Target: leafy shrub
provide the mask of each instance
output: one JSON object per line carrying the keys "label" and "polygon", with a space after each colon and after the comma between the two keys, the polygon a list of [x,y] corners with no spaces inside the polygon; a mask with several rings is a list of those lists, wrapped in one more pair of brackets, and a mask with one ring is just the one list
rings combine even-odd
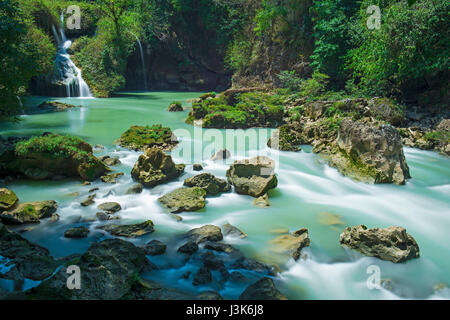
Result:
{"label": "leafy shrub", "polygon": [[324,93],[326,92],[327,87],[329,79],[329,76],[325,74],[315,71],[310,79],[306,80],[303,81],[300,86],[301,91],[301,95],[313,98],[319,96]]}
{"label": "leafy shrub", "polygon": [[285,71],[281,71],[277,76],[279,81],[282,88],[286,88],[292,91],[296,91],[299,90],[303,81],[302,78],[297,75],[296,74],[295,70],[287,71],[286,69]]}

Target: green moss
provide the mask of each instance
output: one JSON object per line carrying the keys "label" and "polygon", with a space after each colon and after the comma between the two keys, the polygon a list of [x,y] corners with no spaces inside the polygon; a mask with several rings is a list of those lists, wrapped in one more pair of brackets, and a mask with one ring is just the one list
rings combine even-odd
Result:
{"label": "green moss", "polygon": [[216,97],[216,93],[214,92],[209,92],[207,93],[206,93],[200,96],[199,98],[202,100],[204,100],[208,98],[214,98]]}
{"label": "green moss", "polygon": [[120,145],[126,147],[138,150],[146,147],[159,146],[165,144],[173,144],[172,137],[172,132],[170,128],[159,125],[154,125],[150,126],[132,126],[126,131],[122,134],[119,140]]}
{"label": "green moss", "polygon": [[279,95],[273,95],[262,92],[250,92],[238,94],[232,98],[233,102],[228,101],[223,95],[198,102],[193,104],[191,112],[186,120],[187,123],[192,123],[194,120],[203,119],[203,127],[210,128],[237,128],[260,127],[276,127],[283,122],[283,115],[284,109],[283,105],[284,97]]}
{"label": "green moss", "polygon": [[432,132],[427,132],[424,136],[425,139],[429,141],[433,141],[437,142],[448,143],[450,142],[450,132],[438,131],[430,131]]}
{"label": "green moss", "polygon": [[11,208],[18,202],[18,198],[16,194],[12,191],[8,189],[4,188],[0,188],[0,212],[4,210],[7,210]]}
{"label": "green moss", "polygon": [[91,146],[79,138],[71,136],[67,136],[54,134],[48,134],[50,135],[33,137],[28,140],[21,141],[16,144],[15,151],[15,155],[19,158],[26,157],[31,154],[36,153],[45,154],[46,157],[56,159],[70,159],[72,158],[81,161],[93,161],[92,151]]}
{"label": "green moss", "polygon": [[173,105],[177,106],[182,107],[182,103],[179,101],[173,101],[172,100],[171,105]]}

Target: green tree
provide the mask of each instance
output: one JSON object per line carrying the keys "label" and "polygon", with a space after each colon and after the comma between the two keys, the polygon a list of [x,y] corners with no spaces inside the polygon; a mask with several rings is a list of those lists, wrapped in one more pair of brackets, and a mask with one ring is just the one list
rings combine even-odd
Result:
{"label": "green tree", "polygon": [[[351,30],[354,47],[349,54],[350,62],[349,66],[354,72],[355,80],[360,81],[359,86],[370,94],[394,95],[400,93],[412,82],[418,79],[422,79],[427,83],[427,77],[442,72],[448,76],[450,49],[449,41],[450,37],[450,0],[419,0],[411,5],[406,1],[390,0],[364,0],[357,19]],[[369,30],[366,25],[367,16],[366,11],[367,7],[372,4],[379,5],[381,9],[381,29]],[[448,81],[443,78],[443,82]]]}
{"label": "green tree", "polygon": [[25,12],[21,10],[20,3],[14,0],[5,0],[0,3],[0,117],[6,117],[18,114],[20,103],[19,99],[21,95],[25,94],[29,81],[33,76],[50,71],[53,65],[52,61],[56,50],[49,37],[40,30],[33,27],[33,20]]}
{"label": "green tree", "polygon": [[319,1],[315,1],[312,8],[314,25],[314,51],[311,57],[313,67],[318,71],[328,74],[332,79],[331,85],[335,88],[340,88],[344,85],[346,77],[345,68],[347,51],[351,48],[350,37],[348,31],[349,26],[348,22],[353,15],[358,11],[359,5],[357,0],[323,0]]}

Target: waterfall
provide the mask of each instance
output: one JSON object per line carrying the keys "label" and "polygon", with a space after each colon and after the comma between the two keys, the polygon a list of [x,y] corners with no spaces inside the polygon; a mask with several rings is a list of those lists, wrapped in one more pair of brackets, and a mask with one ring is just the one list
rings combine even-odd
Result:
{"label": "waterfall", "polygon": [[55,62],[55,66],[56,70],[59,74],[59,79],[66,87],[66,91],[67,97],[92,97],[89,87],[82,77],[82,72],[73,62],[67,52],[73,42],[67,39],[63,29],[64,21],[64,17],[61,13],[61,27],[57,31],[54,25],[51,27],[58,46]]}
{"label": "waterfall", "polygon": [[144,90],[148,90],[147,81],[146,71],[145,64],[144,53],[142,45],[139,39],[135,34],[130,31],[129,32],[136,38],[139,48],[140,52],[141,62],[143,72],[144,84]]}
{"label": "waterfall", "polygon": [[21,114],[22,114],[26,113],[24,111],[24,107],[22,102],[19,96],[17,96],[18,102],[20,109]]}

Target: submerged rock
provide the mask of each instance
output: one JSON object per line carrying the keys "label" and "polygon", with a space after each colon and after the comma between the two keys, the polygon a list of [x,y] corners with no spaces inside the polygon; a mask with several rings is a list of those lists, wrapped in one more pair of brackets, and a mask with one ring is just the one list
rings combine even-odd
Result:
{"label": "submerged rock", "polygon": [[134,150],[139,150],[143,151],[149,148],[157,148],[163,150],[169,150],[178,144],[177,138],[172,132],[170,128],[159,125],[154,125],[152,126],[132,126],[126,131],[122,134],[119,140],[119,144],[120,146]]}
{"label": "submerged rock", "polygon": [[228,180],[234,186],[236,193],[248,195],[258,198],[268,192],[267,191],[276,187],[278,182],[274,170],[275,165],[274,161],[267,157],[263,156],[259,156],[254,158],[236,161],[230,166],[226,173]]}
{"label": "submerged rock", "polygon": [[341,245],[355,250],[367,256],[371,256],[396,263],[419,257],[420,253],[419,248],[414,238],[406,232],[406,229],[394,226],[383,229],[377,228],[372,228],[368,229],[365,225],[357,225],[359,226],[348,227],[341,233],[340,238]]}
{"label": "submerged rock", "polygon": [[0,212],[4,211],[5,210],[9,210],[13,208],[17,203],[18,202],[18,198],[14,192],[6,188],[0,188]]}
{"label": "submerged rock", "polygon": [[291,234],[287,234],[281,235],[274,239],[270,241],[272,246],[271,250],[277,253],[287,253],[291,255],[294,260],[298,260],[300,257],[302,249],[310,245],[310,240],[308,235],[308,231],[305,227],[301,229],[296,231]]}
{"label": "submerged rock", "polygon": [[50,218],[50,222],[53,223],[57,222],[61,219],[60,218],[59,214],[55,213],[53,214],[52,214]]}
{"label": "submerged rock", "polygon": [[190,230],[186,235],[188,238],[198,244],[199,243],[206,241],[220,241],[223,239],[223,235],[220,228],[216,226],[212,225],[206,225],[201,227]]}
{"label": "submerged rock", "polygon": [[247,234],[236,227],[230,224],[226,224],[222,226],[223,235],[226,236],[230,236],[240,238],[242,239],[247,237]]}
{"label": "submerged rock", "polygon": [[211,282],[212,282],[212,274],[210,269],[204,266],[202,266],[196,273],[194,276],[194,278],[192,284],[195,286],[207,284]]}
{"label": "submerged rock", "polygon": [[143,247],[147,255],[152,255],[152,256],[156,255],[160,255],[164,253],[165,253],[167,246],[162,242],[158,240],[152,240]]}
{"label": "submerged rock", "polygon": [[121,210],[121,206],[119,203],[115,202],[106,202],[97,206],[97,208],[106,212],[110,214],[112,214]]}
{"label": "submerged rock", "polygon": [[64,237],[69,238],[86,238],[89,232],[89,229],[85,227],[81,226],[80,227],[76,227],[67,229],[64,233]]}
{"label": "submerged rock", "polygon": [[197,187],[193,187],[191,188],[179,188],[159,198],[158,197],[158,201],[164,205],[165,207],[169,208],[171,213],[176,213],[184,211],[195,211],[201,209],[205,207],[205,200],[206,192],[204,189]]}
{"label": "submerged rock", "polygon": [[4,225],[0,223],[0,256],[1,256],[10,260],[7,264],[9,270],[5,272],[2,272],[2,278],[14,280],[21,280],[25,279],[38,280],[42,280],[52,275],[58,264],[51,256],[49,251],[47,249],[32,243],[25,239],[17,233],[9,231]]}
{"label": "submerged rock", "polygon": [[105,183],[115,184],[116,183],[118,178],[124,175],[124,173],[120,172],[116,172],[118,173],[112,173],[102,176],[101,177],[101,181]]}
{"label": "submerged rock", "polygon": [[140,183],[138,183],[131,186],[131,187],[127,189],[126,194],[138,194],[142,192],[143,190],[143,185]]}
{"label": "submerged rock", "polygon": [[38,109],[47,111],[56,112],[60,112],[68,110],[74,108],[79,108],[82,106],[77,106],[65,103],[54,101],[46,101],[38,105]]}
{"label": "submerged rock", "polygon": [[271,278],[264,277],[259,280],[245,289],[243,293],[239,297],[240,300],[287,300],[287,298],[276,288],[274,283]]}
{"label": "submerged rock", "polygon": [[156,282],[143,279],[139,277],[133,284],[130,291],[123,299],[138,300],[188,300],[201,299],[201,296],[196,297],[191,294],[181,291],[177,289],[169,288]]}
{"label": "submerged rock", "polygon": [[133,238],[148,234],[154,232],[154,225],[151,220],[147,220],[146,222],[128,225],[121,225],[111,224],[103,226],[97,228],[108,232],[113,235],[118,236]]}
{"label": "submerged rock", "polygon": [[137,247],[130,242],[119,239],[108,239],[91,245],[87,252],[69,264],[75,264],[81,269],[81,286],[79,290],[71,290],[67,288],[67,278],[66,267],[62,267],[53,277],[45,281],[38,286],[26,292],[25,297],[30,299],[77,300],[94,300],[98,299],[107,300],[115,300],[120,299],[129,293],[132,289],[133,285],[136,281],[136,275],[147,268],[148,262],[143,249]]}
{"label": "submerged rock", "polygon": [[188,242],[179,247],[177,251],[181,253],[190,254],[192,254],[198,251],[199,248],[196,242],[194,241],[188,241]]}
{"label": "submerged rock", "polygon": [[212,155],[211,160],[215,161],[219,160],[223,160],[228,158],[231,157],[231,153],[227,149],[223,149],[216,152],[216,153]]}
{"label": "submerged rock", "polygon": [[175,164],[172,160],[171,156],[165,154],[164,152],[157,148],[146,149],[146,153],[140,156],[134,166],[131,172],[132,177],[146,187],[152,187],[175,179],[181,175],[184,172],[185,164]]}
{"label": "submerged rock", "polygon": [[375,183],[387,183],[404,184],[406,179],[410,178],[409,169],[405,159],[401,137],[395,128],[389,125],[381,124],[366,123],[359,121],[354,121],[346,119],[341,122],[336,143],[338,150],[329,154],[330,164],[334,166],[342,173],[355,179]]}
{"label": "submerged rock", "polygon": [[86,207],[91,205],[95,203],[94,199],[96,196],[96,194],[91,194],[93,195],[90,195],[84,200],[80,203],[82,207],[83,206]]}
{"label": "submerged rock", "polygon": [[203,189],[210,195],[215,195],[222,192],[226,192],[230,191],[231,187],[229,183],[226,180],[217,178],[213,175],[209,173],[203,173],[184,180],[184,185],[190,187],[199,187]]}
{"label": "submerged rock", "polygon": [[58,206],[55,200],[48,200],[46,201],[40,201],[20,203],[13,210],[9,211],[4,211],[0,214],[0,218],[3,223],[8,224],[16,224],[37,223],[43,218],[47,218],[51,216],[56,211]]}
{"label": "submerged rock", "polygon": [[270,207],[270,201],[269,201],[267,193],[257,198],[252,201],[252,205],[256,206],[257,207],[263,208]]}
{"label": "submerged rock", "polygon": [[113,166],[121,164],[121,162],[118,157],[111,157],[107,155],[104,156],[99,159],[106,165],[109,166]]}

